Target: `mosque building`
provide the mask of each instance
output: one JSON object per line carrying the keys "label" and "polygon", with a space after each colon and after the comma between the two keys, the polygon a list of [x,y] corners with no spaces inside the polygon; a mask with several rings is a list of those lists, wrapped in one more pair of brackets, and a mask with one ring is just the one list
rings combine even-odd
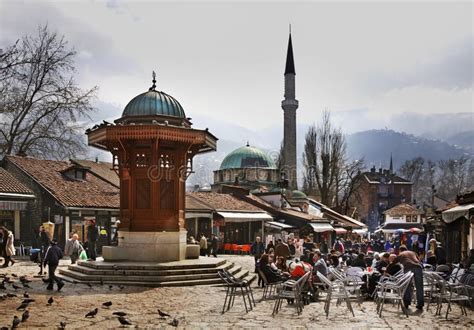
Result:
{"label": "mosque building", "polygon": [[296,134],[296,111],[298,107],[298,102],[295,98],[295,71],[291,34],[289,36],[285,69],[284,75],[285,79],[285,86],[284,99],[282,102],[282,107],[284,114],[284,129],[283,148],[281,156],[281,168],[278,168],[273,159],[264,151],[247,143],[248,144],[233,151],[226,156],[222,162],[220,168],[214,172],[214,183],[212,186],[212,191],[217,192],[222,192],[222,185],[234,185],[243,187],[250,190],[261,189],[268,191],[276,190],[282,187],[282,182],[285,182],[285,187],[292,191],[297,189]]}

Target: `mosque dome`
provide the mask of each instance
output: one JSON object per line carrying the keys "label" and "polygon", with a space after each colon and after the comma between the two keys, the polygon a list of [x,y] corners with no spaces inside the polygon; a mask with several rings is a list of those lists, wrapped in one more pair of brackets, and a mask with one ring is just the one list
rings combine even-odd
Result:
{"label": "mosque dome", "polygon": [[307,197],[307,196],[304,192],[297,190],[293,190],[291,194],[291,198],[296,199],[306,199]]}
{"label": "mosque dome", "polygon": [[277,169],[277,168],[273,160],[263,151],[255,147],[251,146],[247,144],[247,145],[239,148],[233,151],[227,155],[221,163],[220,170],[226,169],[243,168],[249,168],[256,167],[273,169]]}
{"label": "mosque dome", "polygon": [[154,117],[155,116],[172,117],[169,119],[184,119],[186,118],[184,110],[180,103],[173,97],[161,91],[156,91],[156,84],[155,75],[153,75],[153,84],[147,92],[138,95],[129,102],[124,109],[122,114],[122,118]]}

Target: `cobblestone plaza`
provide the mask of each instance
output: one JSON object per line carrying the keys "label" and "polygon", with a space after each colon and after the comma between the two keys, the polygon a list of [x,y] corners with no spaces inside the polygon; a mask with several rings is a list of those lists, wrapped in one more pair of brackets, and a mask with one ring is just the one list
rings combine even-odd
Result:
{"label": "cobblestone plaza", "polygon": [[[67,283],[61,292],[47,291],[41,280],[32,276],[38,272],[37,266],[28,261],[19,261],[13,267],[2,269],[1,274],[26,275],[33,280],[28,291],[30,298],[35,299],[28,307],[30,318],[19,326],[35,328],[42,327],[57,328],[61,322],[66,322],[66,328],[94,327],[103,329],[121,327],[118,318],[112,313],[119,311],[127,313],[127,319],[137,328],[174,328],[171,324],[174,318],[178,321],[178,328],[255,328],[259,327],[284,328],[420,328],[474,328],[474,313],[468,309],[468,316],[462,316],[459,307],[455,305],[447,318],[434,316],[434,307],[420,315],[413,315],[406,318],[396,306],[388,305],[384,310],[384,315],[380,318],[376,315],[375,304],[371,301],[364,301],[361,306],[353,303],[355,318],[350,314],[344,304],[337,306],[333,300],[328,320],[325,316],[322,301],[305,306],[302,314],[298,316],[294,307],[284,304],[282,310],[272,318],[273,301],[259,301],[263,290],[255,287],[254,281],[254,294],[257,301],[256,307],[246,314],[241,298],[237,297],[234,305],[226,314],[221,314],[226,290],[222,287],[208,286],[149,288],[127,286],[122,288],[115,286],[111,287],[107,284],[91,286]],[[23,300],[24,288],[13,290],[12,285],[7,284],[7,290],[2,290],[0,294],[13,293],[18,296],[0,301],[0,326],[10,326],[14,315],[21,317],[22,311],[16,311]],[[229,259],[249,270],[253,270],[253,258],[249,256],[225,256]],[[92,318],[85,318],[86,313],[98,307],[98,314]],[[169,313],[171,317],[161,318],[158,313],[158,309]],[[108,308],[102,307],[103,302],[112,301],[112,306]],[[69,261],[64,259],[59,267],[67,267]],[[54,300],[51,306],[46,303],[51,296]]]}

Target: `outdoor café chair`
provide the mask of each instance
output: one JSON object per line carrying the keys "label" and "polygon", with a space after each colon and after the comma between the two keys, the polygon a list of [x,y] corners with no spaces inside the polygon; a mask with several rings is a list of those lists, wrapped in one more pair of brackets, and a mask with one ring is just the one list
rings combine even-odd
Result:
{"label": "outdoor caf\u00e9 chair", "polygon": [[263,281],[264,285],[263,293],[262,296],[261,301],[269,299],[275,298],[277,290],[278,289],[276,288],[284,282],[279,281],[277,282],[269,283],[267,278],[264,273],[260,270],[258,270],[259,275]]}
{"label": "outdoor caf\u00e9 chair", "polygon": [[[247,313],[249,310],[247,303],[246,298],[248,298],[250,305],[250,311],[252,308],[252,304],[250,300],[249,294],[247,290],[244,290],[245,285],[242,283],[237,283],[230,279],[224,271],[218,271],[219,276],[225,284],[226,288],[226,293],[225,300],[223,306],[222,313],[224,313],[230,309],[234,305],[235,297],[241,295],[243,299],[244,305]],[[240,293],[239,291],[240,288]]]}
{"label": "outdoor caf\u00e9 chair", "polygon": [[338,280],[332,282],[325,276],[318,271],[317,275],[321,282],[325,284],[327,292],[324,308],[327,319],[329,315],[330,305],[332,299],[337,299],[337,305],[341,299],[345,301],[350,312],[355,316],[350,300],[349,294],[348,293],[343,282]]}
{"label": "outdoor caf\u00e9 chair", "polygon": [[252,302],[255,307],[256,305],[256,303],[254,298],[253,293],[250,282],[244,279],[240,279],[236,278],[233,274],[226,269],[223,269],[223,271],[227,276],[230,280],[236,284],[242,285],[246,290],[248,294],[249,299],[249,301],[251,297],[250,305],[252,306]]}
{"label": "outdoor caf\u00e9 chair", "polygon": [[272,316],[274,316],[278,313],[282,306],[283,300],[287,299],[293,299],[299,316],[302,313],[304,306],[302,295],[302,290],[311,273],[307,272],[296,281],[292,280],[288,280],[284,282],[278,287],[277,291],[277,295],[275,303],[273,310]]}
{"label": "outdoor caf\u00e9 chair", "polygon": [[433,293],[434,298],[437,300],[437,307],[435,315],[441,315],[442,305],[443,301],[446,301],[448,304],[446,312],[446,318],[447,320],[450,311],[452,310],[451,305],[452,302],[458,302],[461,310],[462,314],[467,316],[467,312],[464,303],[469,302],[472,308],[472,303],[469,297],[469,292],[467,286],[461,283],[450,283],[446,280],[439,274],[435,272],[429,273],[429,275],[435,283],[435,284],[439,291]]}
{"label": "outdoor caf\u00e9 chair", "polygon": [[408,312],[403,303],[402,303],[405,292],[409,286],[413,279],[414,274],[412,272],[408,272],[395,281],[388,280],[377,285],[376,290],[377,292],[375,300],[377,307],[376,309],[380,317],[382,316],[383,308],[385,300],[391,300],[398,301],[398,306],[401,307],[404,313],[408,318]]}

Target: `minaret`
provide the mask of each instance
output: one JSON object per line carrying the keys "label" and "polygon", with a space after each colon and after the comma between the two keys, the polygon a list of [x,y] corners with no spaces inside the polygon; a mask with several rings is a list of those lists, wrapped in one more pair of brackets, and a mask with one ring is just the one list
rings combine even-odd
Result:
{"label": "minaret", "polygon": [[292,190],[297,188],[297,174],[296,139],[296,111],[298,107],[298,102],[295,98],[295,72],[292,46],[291,29],[290,31],[284,77],[285,77],[285,88],[284,99],[282,102],[282,108],[284,112],[284,128],[283,151],[284,168],[282,170],[286,173],[286,177],[288,180],[288,188]]}
{"label": "minaret", "polygon": [[390,159],[389,171],[392,176],[393,173],[393,163],[392,154],[391,152]]}

